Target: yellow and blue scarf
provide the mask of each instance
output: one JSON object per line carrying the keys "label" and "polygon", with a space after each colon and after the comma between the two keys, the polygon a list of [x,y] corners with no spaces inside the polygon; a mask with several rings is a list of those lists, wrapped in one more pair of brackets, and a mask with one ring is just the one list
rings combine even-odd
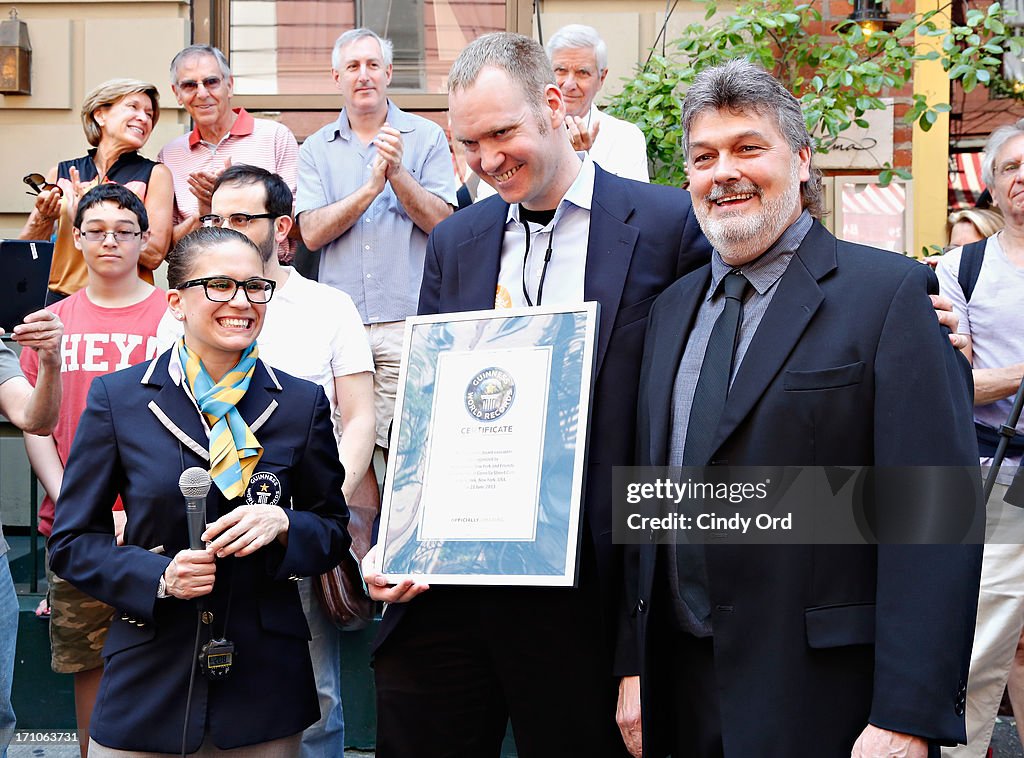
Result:
{"label": "yellow and blue scarf", "polygon": [[263,452],[256,438],[237,410],[236,405],[248,388],[259,355],[255,342],[243,353],[238,363],[215,384],[198,355],[189,349],[181,338],[178,343],[179,357],[190,388],[199,408],[211,427],[209,447],[212,479],[227,499],[234,499],[243,493]]}

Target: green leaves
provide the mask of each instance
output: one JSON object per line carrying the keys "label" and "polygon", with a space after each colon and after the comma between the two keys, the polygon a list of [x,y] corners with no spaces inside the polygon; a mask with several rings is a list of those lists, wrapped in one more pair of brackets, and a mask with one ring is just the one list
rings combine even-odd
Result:
{"label": "green leaves", "polygon": [[[868,35],[855,23],[844,21],[837,25],[827,41],[810,31],[823,18],[813,3],[790,0],[743,0],[731,15],[719,15],[716,0],[700,0],[706,7],[704,22],[687,26],[668,57],[656,55],[630,79],[609,106],[609,113],[636,123],[646,135],[653,181],[680,186],[686,179],[680,118],[683,95],[699,71],[736,57],[745,57],[768,68],[800,101],[810,131],[834,138],[854,124],[865,125],[864,113],[886,107],[879,96],[887,90],[900,90],[912,80],[914,62],[939,59],[951,80],[959,80],[966,92],[981,84],[1022,99],[1001,76],[1001,56],[1005,50],[1020,54],[1019,40],[1007,34],[1002,7],[996,2],[984,10],[969,8],[964,25],[945,31],[934,25],[935,10],[906,19],[892,32],[878,31]],[[945,103],[929,103],[922,95],[915,95],[904,118],[907,123],[917,122],[923,130],[929,130],[950,107]],[[915,47],[915,34],[941,39],[940,51]],[[889,181],[908,172],[889,168],[882,171]]]}
{"label": "green leaves", "polygon": [[896,177],[907,181],[912,178],[911,174],[908,170],[893,168],[889,163],[885,163],[879,173],[879,186],[884,188],[890,184]]}

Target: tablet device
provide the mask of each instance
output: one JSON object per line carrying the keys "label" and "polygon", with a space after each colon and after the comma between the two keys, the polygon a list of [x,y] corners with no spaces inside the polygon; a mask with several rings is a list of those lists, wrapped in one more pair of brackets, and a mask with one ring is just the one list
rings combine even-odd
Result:
{"label": "tablet device", "polygon": [[0,240],[0,327],[9,333],[29,314],[44,307],[46,298],[54,246],[50,241]]}

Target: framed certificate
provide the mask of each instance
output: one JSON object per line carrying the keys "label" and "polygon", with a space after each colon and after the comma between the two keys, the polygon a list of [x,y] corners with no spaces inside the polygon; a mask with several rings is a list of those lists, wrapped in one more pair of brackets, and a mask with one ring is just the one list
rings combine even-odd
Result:
{"label": "framed certificate", "polygon": [[410,317],[407,322],[377,549],[377,570],[391,577],[414,577],[436,584],[571,586],[575,584],[598,303],[586,303],[576,308],[541,307]]}

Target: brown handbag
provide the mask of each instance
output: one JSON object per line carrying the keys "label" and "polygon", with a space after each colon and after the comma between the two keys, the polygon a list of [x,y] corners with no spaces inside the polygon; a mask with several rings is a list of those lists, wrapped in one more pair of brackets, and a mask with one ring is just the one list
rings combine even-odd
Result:
{"label": "brown handbag", "polygon": [[372,501],[368,504],[348,503],[350,518],[348,528],[352,543],[351,550],[345,553],[339,565],[318,577],[314,585],[315,592],[324,610],[335,625],[344,631],[356,631],[364,628],[373,620],[377,605],[366,593],[362,578],[361,561],[371,546],[373,524],[379,510],[379,502]]}
{"label": "brown handbag", "polygon": [[365,593],[358,563],[351,552],[347,552],[339,565],[330,571],[319,576],[314,588],[324,610],[335,625],[344,631],[355,631],[365,628],[374,617],[374,603]]}

